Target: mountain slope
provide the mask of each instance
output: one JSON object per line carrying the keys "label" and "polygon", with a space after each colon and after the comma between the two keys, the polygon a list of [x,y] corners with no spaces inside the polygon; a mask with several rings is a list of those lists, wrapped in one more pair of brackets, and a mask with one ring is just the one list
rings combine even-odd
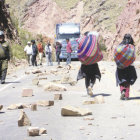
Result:
{"label": "mountain slope", "polygon": [[6,5],[4,0],[0,0],[0,30],[4,31],[5,33],[6,38],[9,38],[7,39],[18,41],[18,36],[17,32],[12,23],[9,12],[7,11],[7,7],[9,6]]}

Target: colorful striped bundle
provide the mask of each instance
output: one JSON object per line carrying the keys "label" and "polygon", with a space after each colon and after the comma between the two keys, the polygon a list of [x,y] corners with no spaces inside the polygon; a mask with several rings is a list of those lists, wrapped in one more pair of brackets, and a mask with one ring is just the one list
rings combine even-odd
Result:
{"label": "colorful striped bundle", "polygon": [[94,35],[88,35],[90,36],[85,36],[77,40],[79,45],[78,50],[78,56],[79,60],[83,63],[82,64],[86,65],[90,65],[98,62],[102,60],[103,58],[102,52],[101,51],[99,47],[98,40],[98,38]]}
{"label": "colorful striped bundle", "polygon": [[122,69],[127,67],[132,64],[135,60],[136,56],[135,55],[135,46],[134,46],[130,44],[124,45],[123,44],[119,45],[119,46],[115,48],[114,55],[114,59],[117,65],[117,67]]}

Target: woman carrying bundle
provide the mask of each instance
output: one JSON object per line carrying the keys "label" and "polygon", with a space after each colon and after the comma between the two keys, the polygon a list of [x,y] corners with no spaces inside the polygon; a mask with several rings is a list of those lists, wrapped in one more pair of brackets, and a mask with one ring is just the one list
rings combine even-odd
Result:
{"label": "woman carrying bundle", "polygon": [[120,87],[121,95],[120,99],[123,100],[128,100],[129,98],[130,85],[133,85],[135,82],[137,78],[137,76],[135,68],[133,65],[133,63],[135,60],[135,48],[133,39],[130,34],[125,34],[122,42],[115,50],[114,55],[115,60],[117,65],[116,76],[117,85],[121,86]]}
{"label": "woman carrying bundle", "polygon": [[[83,34],[85,35],[84,39],[84,43],[81,39],[82,44],[83,43],[80,47],[80,43],[79,41],[78,56],[79,60],[82,62],[81,67],[78,74],[77,79],[78,80],[83,79],[81,78],[85,78],[85,85],[87,90],[87,94],[91,96],[93,95],[93,93],[92,89],[95,83],[97,77],[100,81],[101,77],[101,74],[99,69],[98,64],[97,62],[101,60],[103,57],[101,52],[98,47],[98,42],[97,43],[98,37],[97,33],[96,35],[89,35],[88,37],[88,33],[90,32],[87,32]],[[91,42],[92,45],[88,44],[88,45],[85,43],[86,41],[89,42],[87,41]],[[96,45],[97,45],[97,46],[93,46],[93,44]],[[82,52],[83,52],[83,54],[79,53]],[[96,52],[94,55],[93,52]],[[86,50],[85,52],[82,50]],[[97,52],[96,50],[97,48]],[[96,61],[95,59],[96,57]]]}

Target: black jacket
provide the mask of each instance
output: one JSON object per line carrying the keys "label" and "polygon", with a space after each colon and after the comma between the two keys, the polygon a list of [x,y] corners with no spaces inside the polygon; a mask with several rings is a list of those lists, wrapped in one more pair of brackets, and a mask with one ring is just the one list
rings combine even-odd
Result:
{"label": "black jacket", "polygon": [[38,52],[37,45],[35,44],[32,45],[33,54],[31,55],[37,55]]}
{"label": "black jacket", "polygon": [[77,80],[79,80],[86,77],[92,78],[90,77],[98,78],[100,81],[101,77],[101,74],[97,63],[90,65],[84,65],[82,64],[77,77]]}
{"label": "black jacket", "polygon": [[122,69],[117,68],[116,73],[117,86],[119,83],[119,85],[125,82],[126,82],[131,85],[133,85],[135,82],[137,78],[137,74],[134,66],[129,66],[129,67]]}

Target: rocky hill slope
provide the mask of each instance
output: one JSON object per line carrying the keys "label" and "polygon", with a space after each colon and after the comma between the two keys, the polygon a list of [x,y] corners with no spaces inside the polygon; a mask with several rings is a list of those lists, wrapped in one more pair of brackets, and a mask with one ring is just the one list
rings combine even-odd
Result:
{"label": "rocky hill slope", "polygon": [[9,12],[7,10],[8,5],[5,4],[5,0],[0,0],[0,30],[3,30],[5,33],[6,38],[8,38],[10,40],[18,41],[18,35],[16,30],[12,23]]}
{"label": "rocky hill slope", "polygon": [[119,0],[116,1],[112,0],[29,0],[23,0],[19,1],[15,0],[6,0],[10,5],[11,16],[16,17],[19,22],[19,26],[35,34],[42,34],[53,38],[55,34],[55,24],[63,22],[77,22],[81,24],[81,29],[82,33],[86,31],[96,30],[100,32],[104,38],[106,46],[107,46],[109,54],[111,54],[112,50],[120,41],[125,33],[131,33],[133,36],[136,43],[136,47],[138,48],[140,41],[139,37],[140,33],[139,23],[140,17],[139,19],[140,14],[139,10],[140,4],[140,0],[123,0],[125,1]]}

